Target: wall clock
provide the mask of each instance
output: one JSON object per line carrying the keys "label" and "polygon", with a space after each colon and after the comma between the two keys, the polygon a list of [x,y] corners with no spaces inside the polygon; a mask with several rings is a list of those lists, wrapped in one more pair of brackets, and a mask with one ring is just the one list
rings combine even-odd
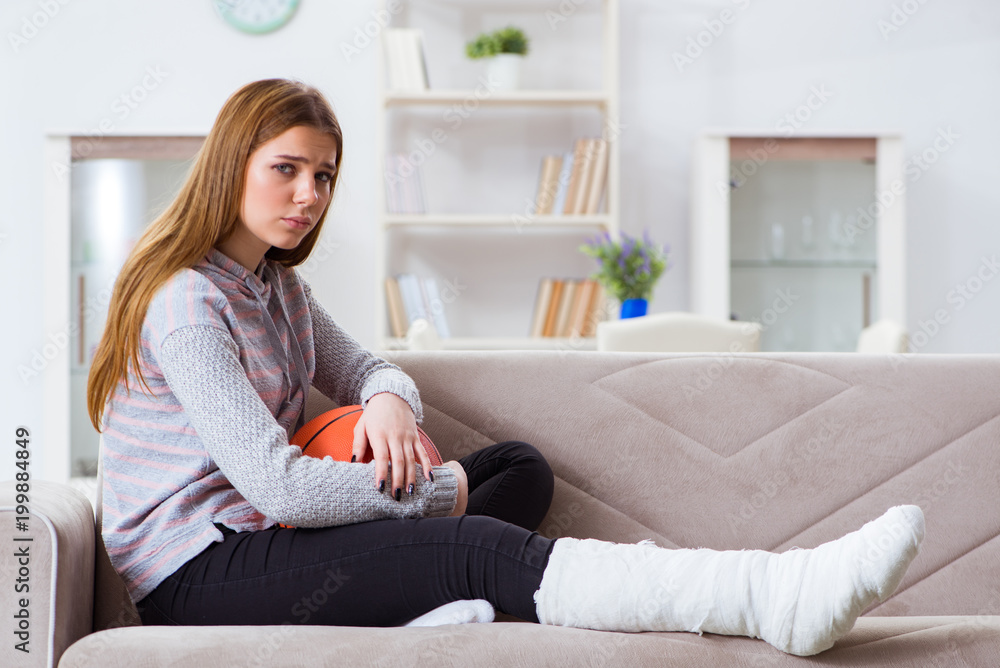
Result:
{"label": "wall clock", "polygon": [[243,32],[254,34],[262,34],[274,31],[286,24],[294,14],[299,4],[299,0],[213,0],[215,6],[221,17],[230,25]]}

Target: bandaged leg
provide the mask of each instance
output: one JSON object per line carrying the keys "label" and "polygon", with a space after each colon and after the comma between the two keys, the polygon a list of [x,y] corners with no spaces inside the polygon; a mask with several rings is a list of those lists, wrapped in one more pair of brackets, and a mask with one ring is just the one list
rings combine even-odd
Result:
{"label": "bandaged leg", "polygon": [[565,538],[556,540],[534,601],[541,623],[613,631],[692,631],[761,638],[784,652],[808,657],[827,649],[852,628],[858,616],[873,602],[884,600],[894,592],[918,550],[924,531],[923,513],[917,506],[897,506],[853,533],[813,549],[795,549],[779,554],[759,550],[717,551],[706,549],[662,549],[646,542],[634,545]]}

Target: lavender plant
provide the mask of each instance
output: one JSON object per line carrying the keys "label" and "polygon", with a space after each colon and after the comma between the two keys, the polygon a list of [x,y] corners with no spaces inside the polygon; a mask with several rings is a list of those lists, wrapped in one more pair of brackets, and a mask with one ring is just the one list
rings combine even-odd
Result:
{"label": "lavender plant", "polygon": [[641,239],[631,237],[622,231],[617,239],[613,239],[608,232],[586,241],[578,250],[597,260],[600,269],[590,276],[599,282],[607,291],[621,302],[631,299],[649,299],[657,281],[668,267],[668,259],[669,247],[659,245],[653,242],[646,231]]}

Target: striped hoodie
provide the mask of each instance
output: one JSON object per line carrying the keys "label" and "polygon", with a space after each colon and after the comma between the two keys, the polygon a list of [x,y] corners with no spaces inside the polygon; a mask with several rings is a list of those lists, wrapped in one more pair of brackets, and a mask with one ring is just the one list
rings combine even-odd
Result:
{"label": "striped hoodie", "polygon": [[103,505],[103,537],[111,560],[137,603],[189,559],[223,537],[215,523],[240,531],[263,530],[279,522],[300,527],[335,526],[379,519],[448,515],[454,507],[458,487],[453,471],[435,466],[433,483],[417,475],[415,493],[398,502],[375,487],[374,464],[351,464],[307,457],[287,441],[299,425],[309,384],[341,405],[364,404],[377,393],[392,392],[408,402],[419,420],[423,416],[416,386],[399,368],[362,349],[312,297],[309,286],[291,269],[265,259],[254,273],[215,249],[194,267],[180,271],[154,295],[144,320],[139,360],[149,391],[130,369],[129,388],[120,382],[106,408],[102,431]]}

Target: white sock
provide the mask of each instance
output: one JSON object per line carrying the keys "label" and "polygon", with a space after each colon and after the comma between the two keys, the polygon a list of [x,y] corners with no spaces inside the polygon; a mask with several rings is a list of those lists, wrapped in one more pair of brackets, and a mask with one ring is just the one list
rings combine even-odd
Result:
{"label": "white sock", "polygon": [[825,650],[852,628],[856,619],[869,604],[892,595],[916,554],[924,532],[923,514],[917,506],[898,506],[851,534],[809,550],[794,549],[778,555],[760,550],[718,551],[703,549],[665,550],[651,544],[621,545],[594,540],[558,539],[555,544],[535,598],[537,615],[543,623],[616,631],[693,631],[762,638],[784,652],[806,656]]}
{"label": "white sock", "polygon": [[495,612],[492,604],[485,600],[478,599],[476,600],[461,600],[442,605],[409,622],[403,626],[420,627],[436,626],[452,624],[481,623],[488,623],[493,621],[495,617]]}

